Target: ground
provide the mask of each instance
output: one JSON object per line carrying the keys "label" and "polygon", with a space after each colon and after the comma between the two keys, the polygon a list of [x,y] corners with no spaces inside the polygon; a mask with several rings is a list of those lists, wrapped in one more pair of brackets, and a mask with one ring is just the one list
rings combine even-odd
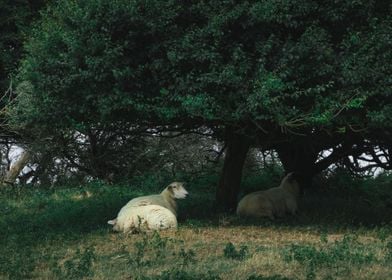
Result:
{"label": "ground", "polygon": [[[352,189],[307,191],[300,202],[301,212],[296,216],[273,221],[267,219],[255,220],[242,220],[234,215],[213,213],[213,187],[208,182],[202,186],[198,183],[189,186],[190,197],[179,205],[179,227],[178,231],[152,232],[145,234],[128,235],[113,233],[106,221],[114,217],[123,204],[133,197],[158,191],[153,188],[144,188],[128,185],[111,186],[96,183],[85,186],[44,189],[21,188],[17,189],[3,189],[0,194],[0,279],[247,279],[392,279],[392,212],[387,203],[381,203],[378,195],[371,195],[365,192],[366,188],[361,185],[353,193]],[[388,180],[384,185],[391,186]]]}

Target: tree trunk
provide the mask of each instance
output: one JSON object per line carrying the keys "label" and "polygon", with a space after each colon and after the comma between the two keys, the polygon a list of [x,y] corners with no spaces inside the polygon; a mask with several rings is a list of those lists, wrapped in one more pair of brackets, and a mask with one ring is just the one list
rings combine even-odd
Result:
{"label": "tree trunk", "polygon": [[248,138],[242,135],[234,133],[231,129],[226,130],[226,142],[227,148],[225,156],[224,164],[216,194],[216,206],[218,211],[225,211],[230,212],[235,210],[240,189],[240,185],[242,176],[242,171],[246,156],[250,146],[250,142]]}
{"label": "tree trunk", "polygon": [[3,185],[7,184],[12,185],[14,184],[16,180],[20,173],[27,164],[30,159],[31,155],[28,151],[23,151],[19,158],[18,159],[10,168],[6,174],[3,180]]}
{"label": "tree trunk", "polygon": [[301,178],[299,183],[305,188],[311,187],[313,178],[317,172],[316,167],[316,163],[319,151],[313,148],[313,146],[305,140],[306,141],[288,143],[284,146],[280,146],[277,148],[277,152],[284,169],[286,173],[293,172],[297,173],[298,177],[296,178]]}

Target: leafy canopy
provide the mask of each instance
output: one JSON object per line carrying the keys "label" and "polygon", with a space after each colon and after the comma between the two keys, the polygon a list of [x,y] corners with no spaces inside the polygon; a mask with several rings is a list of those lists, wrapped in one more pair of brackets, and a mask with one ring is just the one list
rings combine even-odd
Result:
{"label": "leafy canopy", "polygon": [[391,6],[385,1],[346,0],[336,1],[285,0],[241,1],[213,1],[74,0],[59,1],[45,12],[42,19],[36,26],[26,47],[26,56],[23,61],[19,77],[19,98],[14,107],[14,125],[39,129],[59,129],[68,128],[82,130],[87,125],[121,122],[157,124],[225,125],[253,127],[267,132],[284,128],[294,133],[312,133],[316,130],[328,130],[332,133],[344,133],[347,129],[358,130],[371,127],[389,127],[392,119],[391,85],[392,69],[392,27]]}

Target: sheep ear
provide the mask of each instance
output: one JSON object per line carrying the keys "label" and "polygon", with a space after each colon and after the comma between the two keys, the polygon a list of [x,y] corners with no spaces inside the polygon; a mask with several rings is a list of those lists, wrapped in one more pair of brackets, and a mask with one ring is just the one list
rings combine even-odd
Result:
{"label": "sheep ear", "polygon": [[293,172],[291,172],[287,174],[287,177],[290,182],[294,180],[295,180],[295,173]]}
{"label": "sheep ear", "polygon": [[167,187],[167,191],[168,189],[171,193],[175,193],[173,191],[173,187],[174,186],[170,185]]}
{"label": "sheep ear", "polygon": [[117,222],[117,219],[112,219],[114,220],[109,220],[107,223],[114,226]]}

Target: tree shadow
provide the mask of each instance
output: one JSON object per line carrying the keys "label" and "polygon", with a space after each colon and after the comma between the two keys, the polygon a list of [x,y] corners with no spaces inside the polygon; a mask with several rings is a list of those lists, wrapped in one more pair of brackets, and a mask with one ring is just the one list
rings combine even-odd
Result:
{"label": "tree shadow", "polygon": [[193,200],[185,202],[179,210],[179,224],[183,223],[187,225],[192,225],[201,227],[229,225],[232,226],[239,226],[286,227],[301,227],[305,228],[309,227],[316,228],[343,229],[345,228],[354,230],[360,228],[371,229],[387,225],[391,225],[392,209],[381,205],[372,205],[370,201],[364,199],[359,197],[347,198],[341,198],[337,197],[333,194],[324,194],[323,195],[315,194],[311,194],[304,197],[299,201],[299,210],[298,214],[293,216],[289,215],[283,218],[278,218],[274,220],[267,218],[238,218],[235,213],[229,214],[220,214],[214,211],[213,199],[209,198],[204,194],[199,196],[195,195]]}
{"label": "tree shadow", "polygon": [[90,197],[83,196],[69,197],[54,199],[48,198],[44,195],[30,203],[22,204],[6,212],[0,219],[0,238],[4,243],[8,240],[20,240],[20,242],[32,245],[38,242],[59,238],[65,239],[72,239],[80,235],[96,231],[109,230],[110,228],[106,221],[116,216],[120,208],[124,205],[128,198],[109,194],[102,195],[94,195]]}

